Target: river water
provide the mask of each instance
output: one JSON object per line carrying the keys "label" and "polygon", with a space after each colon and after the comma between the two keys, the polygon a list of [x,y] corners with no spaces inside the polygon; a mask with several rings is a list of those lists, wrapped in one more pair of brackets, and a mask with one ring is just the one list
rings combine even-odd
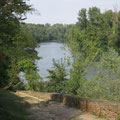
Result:
{"label": "river water", "polygon": [[38,56],[43,58],[39,60],[38,59],[37,64],[39,71],[40,76],[43,77],[44,80],[47,80],[47,78],[46,78],[49,74],[47,70],[50,69],[54,68],[53,67],[53,59],[57,60],[61,60],[61,58],[63,59],[67,57],[68,56],[70,56],[70,52],[67,50],[65,50],[63,49],[64,45],[63,43],[53,42],[43,42],[45,43],[40,43],[40,47],[35,49],[37,50],[38,53]]}

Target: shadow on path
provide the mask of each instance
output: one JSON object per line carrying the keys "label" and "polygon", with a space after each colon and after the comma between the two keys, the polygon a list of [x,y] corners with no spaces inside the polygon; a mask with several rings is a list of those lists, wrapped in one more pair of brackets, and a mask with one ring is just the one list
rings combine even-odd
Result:
{"label": "shadow on path", "polygon": [[28,109],[29,113],[30,113],[29,118],[37,120],[102,120],[100,119],[95,116],[83,112],[78,109],[72,108],[66,106],[61,103],[58,103],[54,101],[52,101],[49,99],[40,98],[36,97],[33,94],[32,96],[27,93],[20,91],[19,90],[16,94],[21,97],[31,105],[30,109]]}

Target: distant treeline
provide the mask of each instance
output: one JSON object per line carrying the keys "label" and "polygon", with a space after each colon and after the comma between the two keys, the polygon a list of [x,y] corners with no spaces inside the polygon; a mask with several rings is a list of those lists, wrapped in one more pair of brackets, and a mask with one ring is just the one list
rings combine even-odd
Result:
{"label": "distant treeline", "polygon": [[23,29],[27,32],[31,34],[38,44],[39,43],[45,41],[51,41],[55,40],[61,42],[67,41],[66,40],[66,36],[65,38],[66,33],[68,33],[70,29],[73,25],[72,24],[70,25],[57,24],[51,25],[47,23],[48,24],[43,25],[45,24],[26,24],[22,25]]}

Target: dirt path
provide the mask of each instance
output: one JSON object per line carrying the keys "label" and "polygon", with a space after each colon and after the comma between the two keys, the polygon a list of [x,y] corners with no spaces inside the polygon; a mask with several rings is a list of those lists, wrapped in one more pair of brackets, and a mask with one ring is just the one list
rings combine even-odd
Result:
{"label": "dirt path", "polygon": [[97,118],[96,116],[88,114],[88,113],[81,112],[80,110],[68,107],[60,103],[58,103],[54,101],[46,101],[46,100],[42,98],[42,99],[32,96],[24,92],[18,91],[16,94],[24,98],[24,100],[31,104],[31,108],[29,110],[30,114],[29,118],[30,117],[36,120],[105,120],[103,119]]}

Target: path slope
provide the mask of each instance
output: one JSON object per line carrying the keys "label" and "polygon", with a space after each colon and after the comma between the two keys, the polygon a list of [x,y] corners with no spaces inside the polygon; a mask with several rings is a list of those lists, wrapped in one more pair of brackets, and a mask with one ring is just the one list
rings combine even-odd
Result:
{"label": "path slope", "polygon": [[29,95],[28,93],[20,91],[19,90],[16,94],[21,97],[23,97],[25,101],[31,104],[31,106],[29,110],[28,110],[30,113],[29,117],[34,119],[37,120],[103,120],[105,119],[101,119],[95,116],[88,113],[83,112],[78,109],[68,107],[60,103],[57,103],[57,102],[44,99],[45,98],[36,97],[33,95]]}

